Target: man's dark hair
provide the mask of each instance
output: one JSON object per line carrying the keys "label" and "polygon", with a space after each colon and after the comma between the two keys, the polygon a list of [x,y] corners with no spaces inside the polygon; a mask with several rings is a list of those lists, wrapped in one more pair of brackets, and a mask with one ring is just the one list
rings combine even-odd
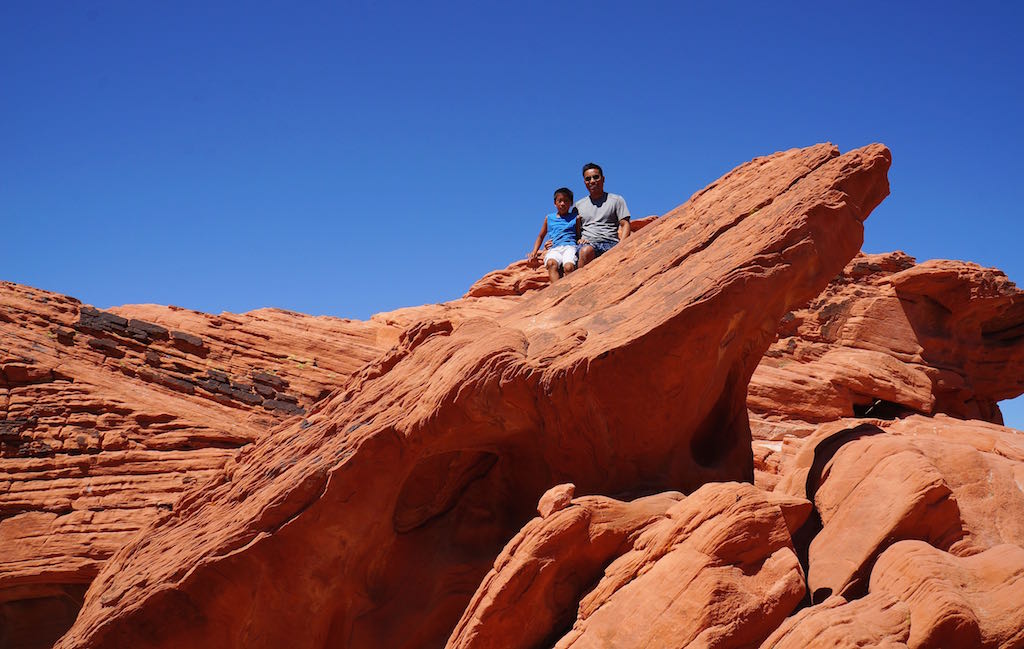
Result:
{"label": "man's dark hair", "polygon": [[582,174],[585,175],[588,170],[592,169],[596,169],[603,178],[603,171],[601,167],[595,163],[589,162],[584,165],[582,170]]}
{"label": "man's dark hair", "polygon": [[573,193],[569,188],[565,187],[560,187],[554,191],[553,198],[557,198],[558,194],[564,194],[568,196],[570,202],[572,202],[574,197],[573,198]]}

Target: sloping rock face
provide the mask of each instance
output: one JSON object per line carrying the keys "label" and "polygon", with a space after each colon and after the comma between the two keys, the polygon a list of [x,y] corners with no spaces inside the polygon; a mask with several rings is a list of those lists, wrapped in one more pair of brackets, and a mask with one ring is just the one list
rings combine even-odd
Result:
{"label": "sloping rock face", "polygon": [[[84,608],[60,647],[186,646],[411,647],[443,645],[502,547],[528,521],[540,495],[554,485],[572,481],[580,494],[626,497],[671,490],[689,494],[708,482],[753,481],[753,460],[746,408],[746,385],[785,312],[817,295],[859,250],[863,219],[887,195],[888,150],[876,144],[841,156],[834,147],[823,145],[771,155],[741,166],[588,267],[549,288],[524,295],[495,316],[420,318],[404,329],[396,345],[298,418],[282,422],[186,494],[108,561],[86,595]],[[578,647],[602,642],[617,611],[630,611],[630,565],[660,588],[672,571],[658,564],[696,560],[694,593],[704,593],[709,604],[670,609],[681,620],[695,611],[710,625],[723,618],[711,568],[745,594],[745,617],[773,602],[771,619],[780,622],[803,594],[799,553],[788,538],[791,522],[806,505],[764,496],[753,486],[733,485],[671,506],[628,546],[619,571],[607,571],[583,621],[561,640]],[[756,512],[756,549],[734,538],[740,531],[712,514]],[[767,637],[770,624],[738,626],[735,634],[688,628],[694,639]],[[565,592],[570,606],[581,594]]]}
{"label": "sloping rock face", "polygon": [[767,156],[742,166],[663,218],[643,220],[635,238],[550,289],[541,270],[521,262],[482,278],[462,300],[381,313],[364,323],[269,310],[212,316],[171,307],[133,305],[100,312],[69,298],[4,283],[0,289],[0,647],[49,647],[85,606],[61,647],[183,646],[448,647],[1024,647],[1024,433],[1003,427],[996,402],[1023,392],[1024,296],[1002,273],[963,262],[914,260],[901,253],[856,256],[862,219],[884,195],[888,152],[876,145],[841,156],[829,145]]}
{"label": "sloping rock face", "polygon": [[271,310],[242,315],[211,316],[169,307],[123,307],[115,312],[99,311],[70,298],[3,282],[0,286],[0,549],[0,646],[50,646],[73,622],[85,590],[105,560],[149,522],[171,509],[184,490],[205,481],[243,446],[261,437],[277,423],[302,416],[321,395],[397,341],[399,329],[387,325],[318,318]]}

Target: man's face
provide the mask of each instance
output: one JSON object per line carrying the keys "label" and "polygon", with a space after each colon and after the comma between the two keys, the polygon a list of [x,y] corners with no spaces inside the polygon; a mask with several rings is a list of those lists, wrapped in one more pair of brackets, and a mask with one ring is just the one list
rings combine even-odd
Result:
{"label": "man's face", "polygon": [[563,215],[567,213],[570,207],[572,202],[569,196],[563,193],[560,193],[554,196],[554,204],[559,214]]}
{"label": "man's face", "polygon": [[598,169],[587,169],[583,175],[584,181],[588,191],[593,196],[598,196],[603,194],[604,176]]}

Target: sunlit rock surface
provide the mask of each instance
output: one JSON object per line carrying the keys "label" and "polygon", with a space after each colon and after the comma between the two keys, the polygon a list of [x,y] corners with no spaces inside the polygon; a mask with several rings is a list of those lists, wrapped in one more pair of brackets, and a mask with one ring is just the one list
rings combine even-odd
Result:
{"label": "sunlit rock surface", "polygon": [[860,255],[832,281],[827,289],[807,306],[785,316],[776,342],[772,345],[751,381],[748,405],[761,418],[823,422],[842,417],[945,413],[955,417],[1003,423],[996,402],[1024,393],[1024,303],[1017,288],[1002,272],[963,262],[935,260],[919,264],[901,252],[882,255]]}
{"label": "sunlit rock surface", "polygon": [[529,520],[541,494],[558,483],[573,482],[579,495],[644,493],[668,489],[689,492],[708,482],[754,478],[746,405],[746,384],[785,311],[816,296],[861,246],[862,220],[887,193],[888,150],[876,145],[841,156],[834,147],[823,145],[762,158],[740,167],[583,270],[547,290],[535,291],[495,317],[422,319],[405,329],[397,344],[299,420],[281,425],[196,489],[110,560],[89,590],[83,611],[61,646],[288,644],[295,646],[434,646],[443,644],[502,546]]}
{"label": "sunlit rock surface", "polygon": [[842,155],[828,144],[755,158],[662,217],[639,220],[634,236],[590,266],[549,287],[543,270],[520,261],[484,277],[459,301],[394,310],[361,323],[271,310],[213,316],[171,307],[138,304],[100,312],[68,298],[5,283],[0,289],[0,485],[0,646],[29,647],[59,647],[547,647],[756,646],[1021,647],[1024,532],[1022,433],[1003,427],[996,403],[1024,392],[1024,310],[1020,291],[1000,272],[961,262],[917,262],[903,254],[859,255],[863,221],[887,193],[888,151],[877,144]]}
{"label": "sunlit rock surface", "polygon": [[107,558],[157,517],[172,510],[182,492],[205,481],[239,451],[280,422],[300,417],[333,387],[397,341],[400,329],[385,324],[313,317],[270,309],[246,314],[213,316],[177,308],[141,305],[100,312],[68,297],[2,282],[0,294],[0,646],[50,646],[75,618],[85,590]]}

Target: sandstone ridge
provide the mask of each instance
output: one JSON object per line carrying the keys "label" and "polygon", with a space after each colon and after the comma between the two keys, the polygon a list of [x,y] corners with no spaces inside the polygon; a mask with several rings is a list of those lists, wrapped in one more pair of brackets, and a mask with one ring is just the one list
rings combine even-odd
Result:
{"label": "sandstone ridge", "polygon": [[[738,167],[668,214],[644,220],[637,234],[590,266],[549,287],[537,268],[520,262],[484,277],[459,301],[390,312],[361,323],[271,310],[213,316],[171,307],[133,305],[102,312],[68,298],[9,284],[0,285],[2,444],[0,603],[0,644],[28,647],[385,647],[834,646],[848,638],[852,646],[1022,646],[1024,569],[1024,447],[1019,432],[1002,427],[997,402],[1024,392],[1024,300],[1000,272],[960,262],[916,263],[904,254],[859,255],[864,220],[888,193],[889,151],[877,144],[843,154],[828,144],[761,157]],[[939,599],[920,596],[923,583],[939,589]]]}

